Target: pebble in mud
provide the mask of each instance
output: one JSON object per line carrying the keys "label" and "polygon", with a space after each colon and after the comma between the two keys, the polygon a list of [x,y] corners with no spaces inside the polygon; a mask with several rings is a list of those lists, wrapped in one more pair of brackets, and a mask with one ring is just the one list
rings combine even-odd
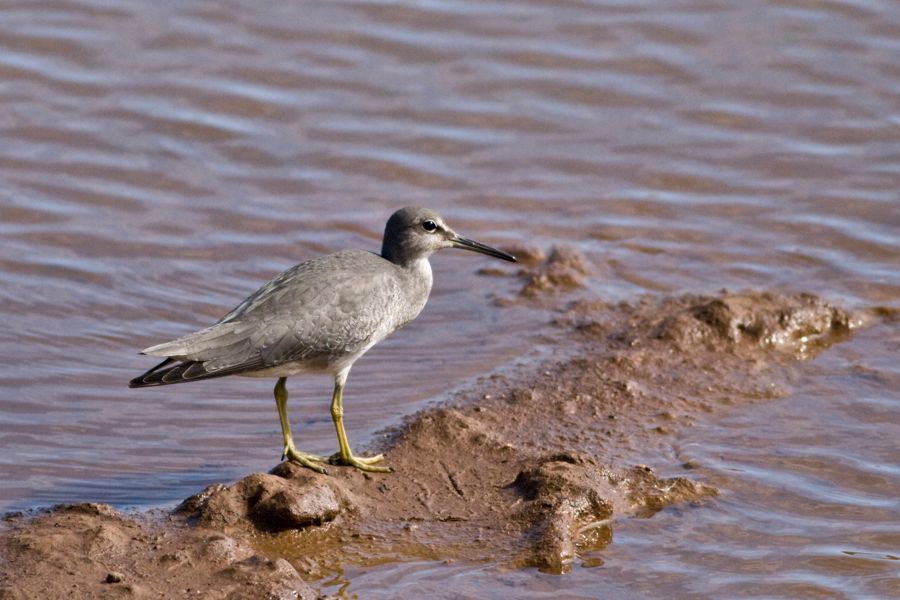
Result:
{"label": "pebble in mud", "polygon": [[120,583],[124,581],[125,575],[120,572],[114,571],[107,574],[105,579],[106,583],[111,584]]}

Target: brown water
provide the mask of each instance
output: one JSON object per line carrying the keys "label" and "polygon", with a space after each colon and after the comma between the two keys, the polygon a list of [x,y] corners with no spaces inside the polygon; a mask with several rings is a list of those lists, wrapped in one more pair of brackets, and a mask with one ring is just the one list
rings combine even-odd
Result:
{"label": "brown water", "polygon": [[[0,505],[7,509],[95,499],[125,506],[168,505],[206,483],[269,467],[278,459],[280,438],[269,383],[239,379],[139,391],[125,389],[126,380],[151,364],[135,351],[212,322],[278,270],[315,255],[347,247],[378,248],[383,221],[398,206],[420,203],[438,209],[464,234],[492,244],[572,245],[588,257],[595,271],[586,294],[617,302],[643,294],[749,288],[811,291],[854,308],[900,305],[900,2],[881,1],[677,2],[324,2],[269,5],[250,2],[31,2],[0,4],[0,481]],[[443,597],[900,597],[900,380],[898,328],[879,324],[809,362],[787,400],[736,411],[684,434],[680,448],[704,466],[697,473],[725,491],[720,501],[617,524],[613,544],[565,577],[427,562],[348,570],[328,589],[372,597],[414,597],[429,589]],[[435,290],[422,317],[357,363],[347,389],[348,428],[356,445],[447,391],[528,351],[548,316],[526,305],[498,308],[491,300],[515,294],[515,280],[476,275],[489,259],[448,252],[434,258]],[[333,451],[328,380],[294,378],[291,410],[304,450]],[[656,458],[658,470],[679,464],[675,456]]]}

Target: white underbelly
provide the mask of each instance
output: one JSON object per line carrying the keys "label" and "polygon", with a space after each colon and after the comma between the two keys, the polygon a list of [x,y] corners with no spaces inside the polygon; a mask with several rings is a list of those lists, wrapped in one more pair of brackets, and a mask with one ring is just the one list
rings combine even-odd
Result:
{"label": "white underbelly", "polygon": [[371,342],[355,353],[333,358],[328,361],[313,361],[305,360],[290,362],[275,366],[257,370],[240,373],[240,375],[248,377],[288,377],[305,374],[329,374],[336,377],[341,373],[348,371],[355,361],[359,358],[384,336],[380,336],[377,340]]}
{"label": "white underbelly", "polygon": [[288,377],[303,374],[326,374],[331,373],[331,369],[317,367],[301,362],[293,362],[258,370],[239,373],[240,376],[261,378],[268,377]]}

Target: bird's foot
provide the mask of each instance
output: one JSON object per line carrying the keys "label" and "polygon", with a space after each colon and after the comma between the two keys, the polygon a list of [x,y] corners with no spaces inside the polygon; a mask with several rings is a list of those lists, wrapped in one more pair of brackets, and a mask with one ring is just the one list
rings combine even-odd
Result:
{"label": "bird's foot", "polygon": [[352,466],[361,470],[371,472],[375,472],[388,473],[393,472],[393,468],[386,466],[375,466],[375,463],[382,461],[384,457],[382,454],[372,457],[357,457],[351,454],[345,456],[340,453],[337,453],[328,458],[329,464],[338,465]]}
{"label": "bird's foot", "polygon": [[319,463],[328,463],[329,459],[324,457],[299,451],[292,446],[286,446],[282,456],[282,461],[286,458],[291,461],[313,470],[322,474],[327,474],[326,468]]}

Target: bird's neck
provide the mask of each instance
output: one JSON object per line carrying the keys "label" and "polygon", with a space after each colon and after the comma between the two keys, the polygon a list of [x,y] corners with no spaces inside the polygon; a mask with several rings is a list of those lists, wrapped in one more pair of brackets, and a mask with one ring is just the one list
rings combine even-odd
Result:
{"label": "bird's neck", "polygon": [[418,280],[424,283],[427,292],[429,292],[432,286],[433,280],[432,270],[429,261],[427,257],[423,257],[410,262],[403,266],[403,268],[410,272]]}
{"label": "bird's neck", "polygon": [[416,310],[416,314],[424,305],[431,291],[433,280],[432,270],[427,257],[423,257],[400,264],[395,265],[400,268],[397,271],[401,278],[406,280],[406,289],[410,291],[410,298],[415,298],[417,302],[421,302],[421,306]]}

